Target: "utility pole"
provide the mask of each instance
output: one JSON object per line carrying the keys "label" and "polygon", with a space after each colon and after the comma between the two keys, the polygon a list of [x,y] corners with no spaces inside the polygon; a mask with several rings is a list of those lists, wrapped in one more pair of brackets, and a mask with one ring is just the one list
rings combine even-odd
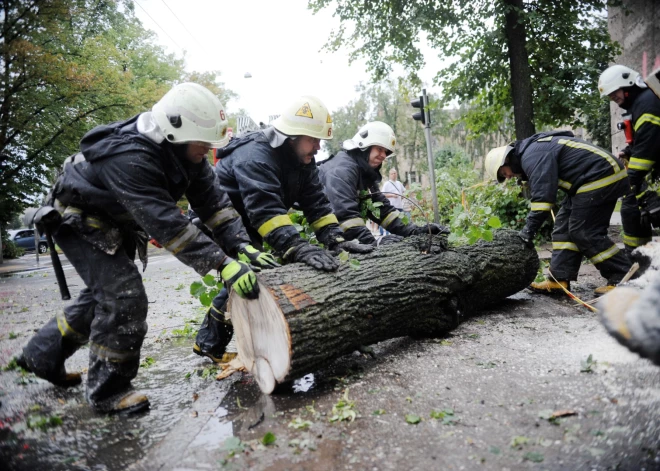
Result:
{"label": "utility pole", "polygon": [[415,108],[419,108],[420,111],[412,115],[413,119],[420,121],[424,124],[424,131],[427,148],[427,154],[432,197],[434,217],[434,223],[439,223],[438,205],[436,185],[434,162],[432,150],[431,132],[430,127],[431,123],[429,105],[429,100],[425,89],[423,89],[422,94],[419,98],[411,102],[411,105]]}

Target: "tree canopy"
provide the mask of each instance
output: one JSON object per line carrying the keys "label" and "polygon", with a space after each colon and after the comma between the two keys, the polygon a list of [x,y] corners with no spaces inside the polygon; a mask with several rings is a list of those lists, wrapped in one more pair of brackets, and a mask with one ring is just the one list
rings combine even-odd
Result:
{"label": "tree canopy", "polygon": [[1,0],[3,21],[1,26],[0,51],[1,88],[0,111],[0,225],[4,225],[49,185],[53,171],[61,166],[63,160],[78,149],[78,142],[85,132],[97,125],[124,119],[149,108],[175,83],[187,80],[195,81],[209,87],[225,101],[232,96],[217,80],[217,73],[185,74],[182,59],[166,53],[155,44],[153,34],[144,29],[134,14],[132,1],[122,0]]}
{"label": "tree canopy", "polygon": [[[424,40],[443,58],[451,59],[452,63],[436,74],[435,80],[444,90],[443,104],[455,99],[468,105],[463,117],[470,132],[479,133],[494,131],[505,116],[510,116],[514,105],[512,89],[521,86],[519,73],[512,83],[511,31],[522,32],[526,57],[514,58],[525,63],[531,84],[531,98],[529,114],[535,127],[556,127],[564,124],[581,125],[598,123],[599,101],[596,87],[598,75],[614,57],[616,49],[609,36],[606,17],[607,0],[447,0],[309,0],[309,7],[314,11],[332,7],[340,21],[340,27],[333,32],[326,45],[332,52],[351,44],[351,59],[365,58],[375,81],[391,74],[394,63],[404,66],[413,78],[425,62],[420,48]],[[510,23],[507,29],[507,14],[510,20],[513,11],[521,29]]]}

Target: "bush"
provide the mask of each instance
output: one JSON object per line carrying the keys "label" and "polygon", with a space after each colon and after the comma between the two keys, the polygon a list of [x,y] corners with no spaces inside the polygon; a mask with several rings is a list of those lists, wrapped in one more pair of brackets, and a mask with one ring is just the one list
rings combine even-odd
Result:
{"label": "bush", "polygon": [[2,236],[2,255],[4,259],[15,259],[21,256],[25,253],[24,249],[20,248],[13,242],[8,240],[8,234],[3,231]]}

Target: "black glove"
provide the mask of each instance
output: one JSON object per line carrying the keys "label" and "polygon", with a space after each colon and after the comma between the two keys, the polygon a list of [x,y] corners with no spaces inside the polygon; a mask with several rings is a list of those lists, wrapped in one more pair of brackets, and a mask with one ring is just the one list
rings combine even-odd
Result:
{"label": "black glove", "polygon": [[392,234],[388,234],[381,238],[378,242],[378,246],[382,246],[395,244],[401,242],[404,238],[404,237]]}
{"label": "black glove", "polygon": [[439,234],[443,235],[450,234],[450,230],[448,227],[433,223],[431,223],[421,226],[417,226],[414,231],[412,235],[422,235],[431,233],[432,234]]}
{"label": "black glove", "polygon": [[655,191],[647,190],[638,202],[640,210],[640,219],[643,226],[651,225],[656,228],[660,227],[660,197]]}
{"label": "black glove", "polygon": [[530,248],[534,248],[534,235],[530,234],[525,227],[523,230],[522,230],[518,233],[518,237],[524,242],[526,246]]}
{"label": "black glove", "polygon": [[328,243],[328,248],[331,252],[336,254],[344,250],[350,253],[361,254],[365,254],[373,251],[374,247],[369,244],[362,244],[355,240],[347,241],[341,237],[338,237]]}
{"label": "black glove", "polygon": [[304,263],[316,269],[326,271],[334,271],[338,269],[339,265],[337,261],[330,253],[318,246],[315,246],[305,242],[287,250],[283,257],[284,260],[288,262],[299,262]]}

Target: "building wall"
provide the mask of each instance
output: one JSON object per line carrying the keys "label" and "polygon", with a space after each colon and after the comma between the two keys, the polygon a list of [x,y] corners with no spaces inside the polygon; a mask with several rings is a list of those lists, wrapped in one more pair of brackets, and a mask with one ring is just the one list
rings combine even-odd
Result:
{"label": "building wall", "polygon": [[[644,76],[660,65],[660,0],[625,0],[625,10],[620,7],[608,7],[608,28],[612,39],[618,42],[622,48],[622,54],[615,59],[615,63],[625,65],[639,72]],[[612,132],[612,151],[615,155],[626,146],[624,133],[616,128],[616,124],[622,120],[622,110],[615,104],[611,102]]]}

